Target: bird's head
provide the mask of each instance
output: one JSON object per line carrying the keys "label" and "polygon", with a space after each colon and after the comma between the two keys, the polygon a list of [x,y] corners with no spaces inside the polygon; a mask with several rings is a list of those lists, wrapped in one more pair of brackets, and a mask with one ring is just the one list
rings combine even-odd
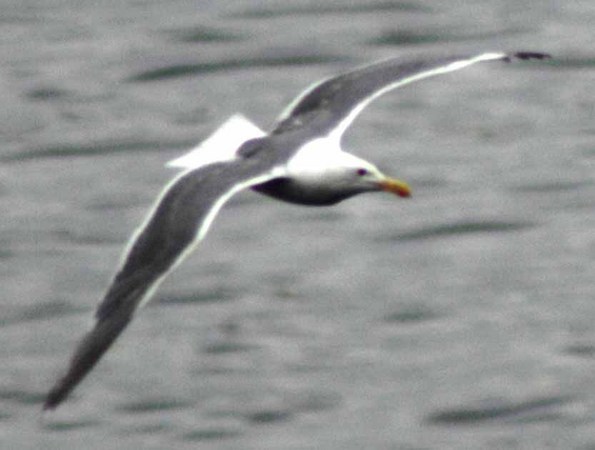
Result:
{"label": "bird's head", "polygon": [[389,177],[372,165],[355,167],[352,173],[353,182],[354,186],[361,186],[361,191],[384,191],[392,193],[402,197],[411,197],[411,190],[408,184],[401,180]]}
{"label": "bird's head", "polygon": [[318,205],[324,205],[333,204],[361,193],[379,191],[386,191],[402,197],[410,197],[411,189],[405,182],[390,177],[384,174],[372,163],[337,148],[329,150],[327,141],[321,139],[312,141],[304,146],[300,150],[289,162],[287,166],[288,183],[283,183],[283,193],[278,183],[275,184],[275,195],[284,199],[305,204]]}
{"label": "bird's head", "polygon": [[411,189],[407,183],[398,179],[392,178],[384,174],[374,165],[362,159],[348,153],[344,153],[343,160],[340,169],[340,173],[335,173],[335,179],[340,178],[342,185],[349,189],[355,194],[366,192],[380,191],[384,191],[392,193],[402,197],[411,197]]}

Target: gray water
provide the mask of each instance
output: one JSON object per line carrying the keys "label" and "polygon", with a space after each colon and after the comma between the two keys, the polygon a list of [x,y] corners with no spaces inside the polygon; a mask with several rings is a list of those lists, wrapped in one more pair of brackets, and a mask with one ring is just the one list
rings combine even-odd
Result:
{"label": "gray water", "polygon": [[[8,449],[529,449],[595,449],[595,82],[594,9],[593,1],[338,1],[314,2],[149,0],[91,1],[57,0],[3,0],[0,12],[0,206],[1,210],[0,447]],[[415,194],[409,201],[381,194],[360,196],[332,208],[305,208],[282,204],[246,191],[223,210],[206,241],[168,280],[100,364],[55,413],[40,415],[44,394],[65,367],[111,277],[127,239],[173,172],[162,165],[204,138],[231,114],[241,111],[266,129],[291,98],[313,81],[363,63],[400,54],[496,50],[546,50],[556,57],[547,63],[485,64],[413,85],[386,96],[367,109],[346,136],[345,147],[411,184]]]}

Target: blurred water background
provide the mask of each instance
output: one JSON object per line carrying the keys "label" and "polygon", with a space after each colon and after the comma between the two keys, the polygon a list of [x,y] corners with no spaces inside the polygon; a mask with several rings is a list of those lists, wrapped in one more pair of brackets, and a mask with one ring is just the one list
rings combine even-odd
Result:
{"label": "blurred water background", "polygon": [[[0,15],[0,228],[0,344],[0,447],[8,449],[429,449],[595,449],[595,82],[594,5],[592,1],[487,0],[317,1],[3,0]],[[345,147],[413,185],[414,197],[406,201],[386,195],[364,195],[331,208],[305,208],[282,204],[246,191],[223,210],[206,241],[169,279],[101,363],[57,412],[41,417],[43,395],[64,368],[76,342],[84,334],[129,236],[173,172],[163,165],[198,142],[238,110],[266,129],[295,95],[315,80],[383,57],[426,52],[449,53],[503,49],[550,51],[556,59],[547,63],[485,64],[407,87],[379,100],[363,114],[346,136]]]}

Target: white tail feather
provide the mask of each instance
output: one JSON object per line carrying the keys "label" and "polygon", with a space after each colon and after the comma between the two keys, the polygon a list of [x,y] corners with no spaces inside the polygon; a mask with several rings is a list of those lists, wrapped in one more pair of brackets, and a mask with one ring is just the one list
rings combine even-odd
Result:
{"label": "white tail feather", "polygon": [[190,169],[195,169],[216,162],[224,161],[233,159],[240,146],[247,140],[264,136],[266,133],[244,116],[240,114],[235,114],[226,121],[207,138],[189,152],[179,157],[168,162],[166,166],[175,168]]}

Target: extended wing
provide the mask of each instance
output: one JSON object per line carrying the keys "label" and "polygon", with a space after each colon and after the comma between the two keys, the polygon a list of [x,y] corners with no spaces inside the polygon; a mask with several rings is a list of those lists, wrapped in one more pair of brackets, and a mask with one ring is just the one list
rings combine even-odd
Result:
{"label": "extended wing", "polygon": [[67,373],[53,386],[46,399],[43,409],[52,409],[58,406],[95,365],[131,320],[136,309],[148,299],[161,281],[191,250],[205,235],[218,211],[230,197],[241,190],[270,180],[283,173],[283,169],[275,165],[273,161],[262,158],[238,159],[227,162],[214,163],[202,168],[185,172],[171,182],[165,189],[145,221],[132,238],[123,259],[122,264],[97,311],[95,325],[84,337],[74,352]]}
{"label": "extended wing", "polygon": [[339,139],[357,116],[372,100],[393,89],[426,78],[458,70],[482,61],[500,60],[509,61],[513,59],[542,59],[550,57],[546,54],[530,52],[504,53],[499,52],[474,55],[435,57],[393,58],[360,68],[319,82],[307,89],[290,104],[278,119],[278,124],[271,134],[280,134],[304,126],[313,125],[320,134],[330,134]]}

